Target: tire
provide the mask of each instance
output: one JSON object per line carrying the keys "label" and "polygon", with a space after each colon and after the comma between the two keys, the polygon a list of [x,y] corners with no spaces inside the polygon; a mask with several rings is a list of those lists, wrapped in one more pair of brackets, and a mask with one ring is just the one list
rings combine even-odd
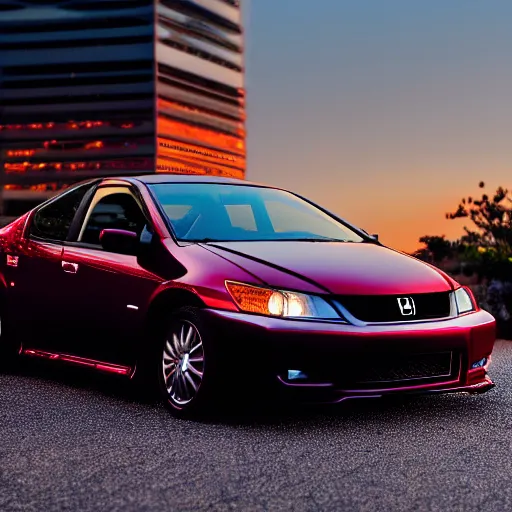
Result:
{"label": "tire", "polygon": [[165,403],[173,415],[180,418],[200,416],[215,409],[215,405],[219,403],[220,389],[220,374],[213,342],[202,321],[199,308],[185,307],[175,311],[166,320],[156,345],[155,365],[158,376],[159,389]]}

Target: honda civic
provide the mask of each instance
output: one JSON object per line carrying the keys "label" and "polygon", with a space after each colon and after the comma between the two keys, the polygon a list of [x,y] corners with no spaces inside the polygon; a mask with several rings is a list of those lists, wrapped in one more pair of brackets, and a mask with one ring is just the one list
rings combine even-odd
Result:
{"label": "honda civic", "polygon": [[276,394],[307,402],[326,403],[396,394],[456,392],[481,393],[495,386],[487,373],[495,337],[495,319],[477,305],[473,293],[433,266],[383,245],[378,239],[301,196],[282,189],[229,178],[156,174],[148,176],[93,179],[70,187],[0,230],[0,301],[2,357],[33,357],[88,367],[93,372],[110,372],[128,379],[145,376],[156,383],[164,401],[176,416],[195,414],[220,404],[235,407],[238,400],[247,400],[253,390],[266,401]]}

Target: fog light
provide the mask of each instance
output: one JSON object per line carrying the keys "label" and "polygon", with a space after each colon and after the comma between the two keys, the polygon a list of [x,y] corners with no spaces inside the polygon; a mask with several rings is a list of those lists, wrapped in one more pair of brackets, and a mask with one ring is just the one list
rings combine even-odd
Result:
{"label": "fog light", "polygon": [[480,360],[475,362],[471,365],[471,369],[475,369],[477,368],[484,367],[487,362],[487,358],[483,358]]}
{"label": "fog light", "polygon": [[308,377],[306,374],[299,370],[288,370],[288,380],[294,380],[303,379],[307,379]]}

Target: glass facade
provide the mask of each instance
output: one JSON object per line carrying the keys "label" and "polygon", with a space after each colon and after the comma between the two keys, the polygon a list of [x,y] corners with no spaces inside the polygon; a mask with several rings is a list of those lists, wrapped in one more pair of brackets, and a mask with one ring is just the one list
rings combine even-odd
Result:
{"label": "glass facade", "polygon": [[245,110],[243,46],[240,3],[235,0],[52,0],[7,0],[0,2],[0,172],[4,213],[15,214],[77,181],[95,176],[163,172],[206,174],[245,177]]}

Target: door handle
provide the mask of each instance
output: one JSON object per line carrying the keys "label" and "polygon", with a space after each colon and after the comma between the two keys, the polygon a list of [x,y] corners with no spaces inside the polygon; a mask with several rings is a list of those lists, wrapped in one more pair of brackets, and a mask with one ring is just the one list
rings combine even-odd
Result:
{"label": "door handle", "polygon": [[79,267],[77,263],[73,263],[65,261],[62,261],[62,269],[67,273],[73,273],[73,274],[77,273]]}

